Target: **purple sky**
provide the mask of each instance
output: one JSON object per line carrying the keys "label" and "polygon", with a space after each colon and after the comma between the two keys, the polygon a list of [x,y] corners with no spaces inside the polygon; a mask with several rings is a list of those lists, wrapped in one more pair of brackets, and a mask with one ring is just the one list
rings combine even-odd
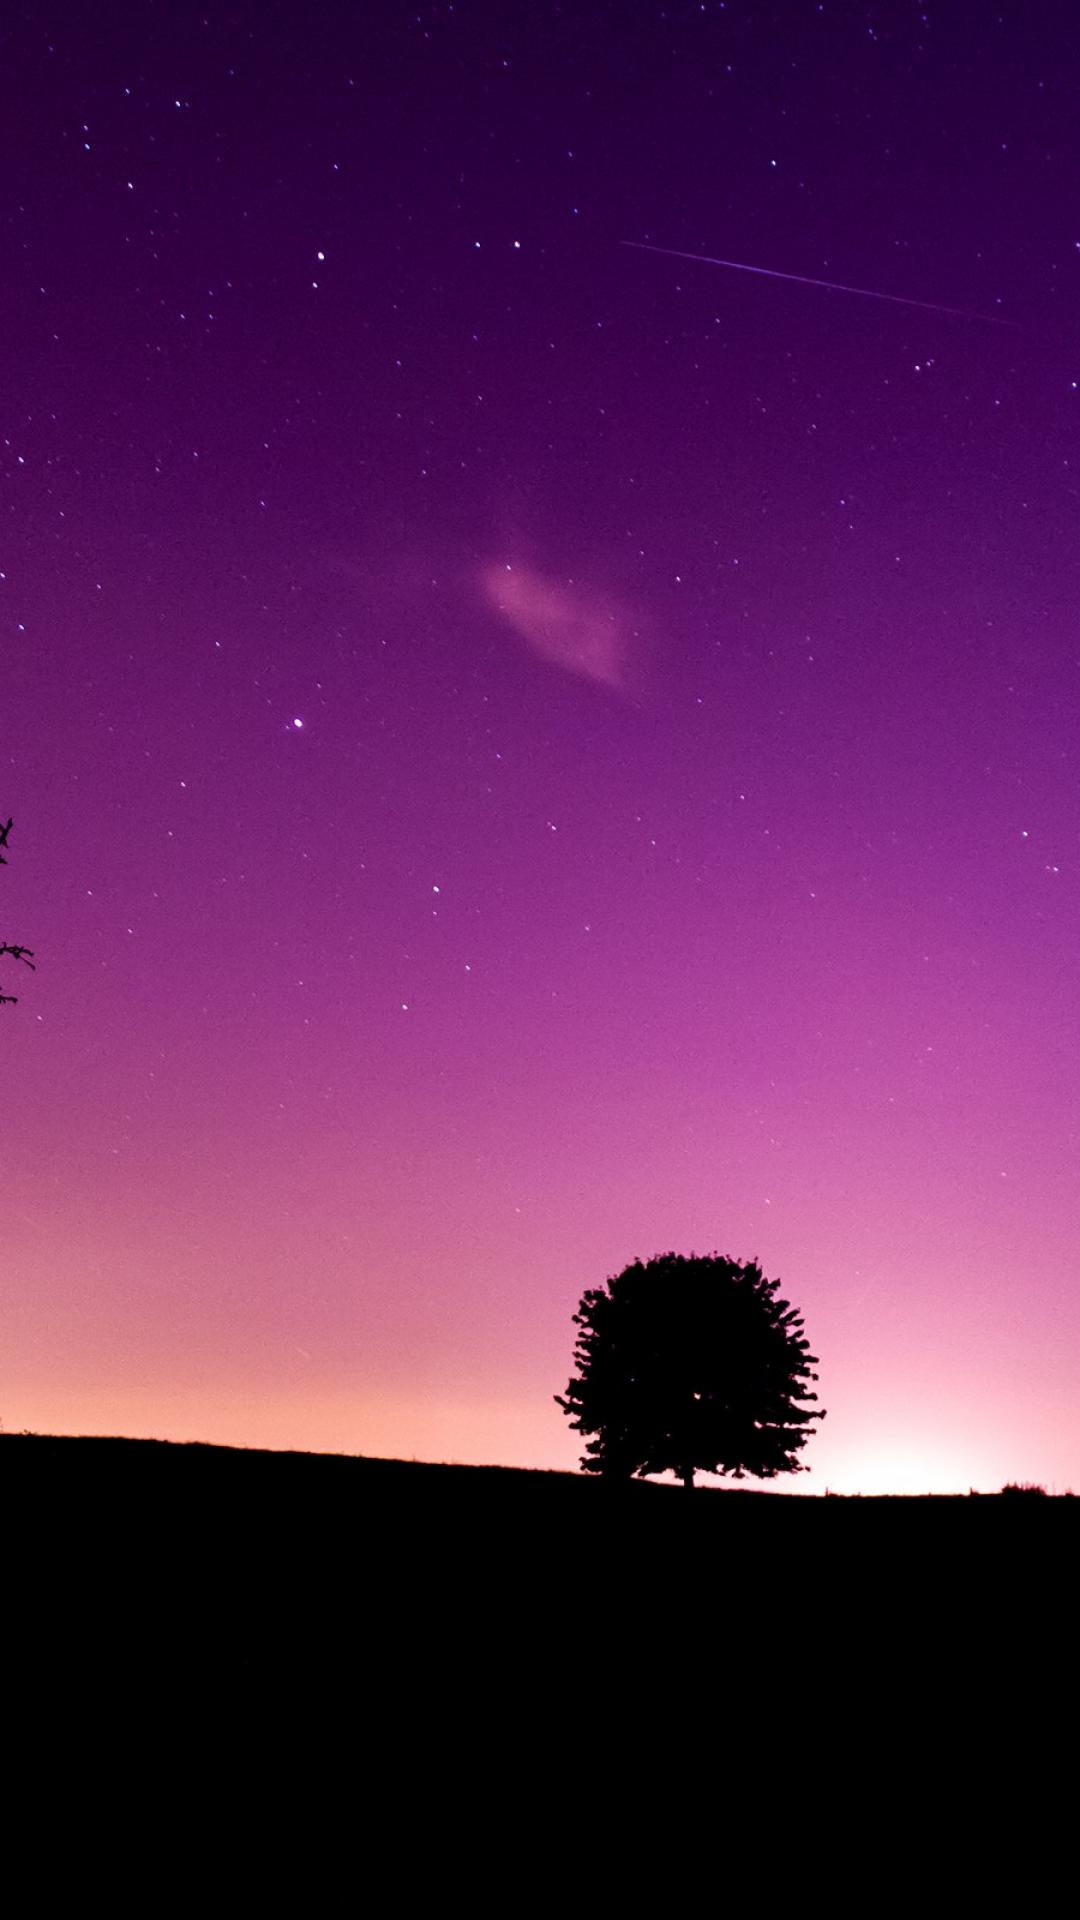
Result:
{"label": "purple sky", "polygon": [[[571,1467],[581,1447],[552,1398],[568,1381],[578,1297],[631,1259],[673,1249],[758,1257],[805,1315],[828,1412],[798,1490],[996,1487],[1009,1477],[1080,1486],[1080,788],[1080,434],[1080,29],[1055,6],[543,5],[188,7],[26,8],[3,28],[0,814],[15,818],[0,884],[0,936],[35,948],[38,972],[0,961],[4,1152],[0,1248],[0,1413],[7,1428],[135,1434]],[[626,248],[626,239],[1001,317],[1007,328]]]}

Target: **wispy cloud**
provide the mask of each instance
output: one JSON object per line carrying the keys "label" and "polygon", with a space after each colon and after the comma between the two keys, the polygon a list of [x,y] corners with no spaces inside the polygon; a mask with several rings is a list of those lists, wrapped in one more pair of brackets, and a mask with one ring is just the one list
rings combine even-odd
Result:
{"label": "wispy cloud", "polygon": [[632,618],[627,609],[573,581],[556,582],[526,565],[493,563],[480,570],[479,581],[484,598],[541,660],[625,694],[633,634]]}

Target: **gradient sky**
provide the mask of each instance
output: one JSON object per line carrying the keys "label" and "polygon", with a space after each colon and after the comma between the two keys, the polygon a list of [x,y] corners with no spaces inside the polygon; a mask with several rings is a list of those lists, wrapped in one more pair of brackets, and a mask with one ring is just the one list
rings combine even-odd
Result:
{"label": "gradient sky", "polygon": [[[1080,1488],[1080,633],[1080,26],[1053,4],[794,4],[282,5],[45,7],[26,3],[3,23],[0,813],[15,817],[0,885],[0,936],[35,948],[38,971],[0,961],[4,1145],[0,1226],[0,1412],[4,1425],[569,1468],[581,1451],[561,1412],[580,1294],[639,1255],[696,1250],[759,1258],[805,1315],[828,1413],[795,1491],[994,1488],[1010,1477]],[[638,241],[1001,317],[1004,327],[629,249]]]}

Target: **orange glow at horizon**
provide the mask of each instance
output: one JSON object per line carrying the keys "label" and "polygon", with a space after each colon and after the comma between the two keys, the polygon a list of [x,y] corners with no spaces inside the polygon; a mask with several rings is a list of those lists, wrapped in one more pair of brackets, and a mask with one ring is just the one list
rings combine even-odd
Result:
{"label": "orange glow at horizon", "polygon": [[[554,1425],[542,1403],[501,1398],[469,1404],[434,1395],[372,1395],[361,1401],[349,1391],[324,1392],[313,1398],[255,1388],[246,1393],[192,1387],[167,1393],[131,1390],[118,1384],[102,1391],[79,1388],[10,1396],[4,1414],[4,1428],[76,1436],[105,1436],[468,1465],[490,1465],[570,1472],[579,1471],[579,1437]],[[864,1449],[849,1444],[807,1472],[763,1482],[698,1476],[698,1485],[810,1497],[948,1495],[997,1492],[1007,1480],[1040,1479],[1040,1472],[1009,1464],[1008,1453],[899,1436],[889,1442],[867,1435]]]}

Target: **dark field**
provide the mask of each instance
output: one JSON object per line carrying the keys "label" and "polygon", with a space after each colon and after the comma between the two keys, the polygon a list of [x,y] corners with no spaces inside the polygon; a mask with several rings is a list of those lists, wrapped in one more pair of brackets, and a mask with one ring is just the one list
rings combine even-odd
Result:
{"label": "dark field", "polygon": [[1031,1494],[859,1498],[762,1491],[752,1483],[693,1489],[638,1480],[610,1487],[586,1475],[120,1439],[0,1434],[0,1484],[10,1527],[37,1533],[54,1544],[82,1537],[125,1554],[162,1547],[243,1570],[250,1556],[301,1550],[311,1575],[359,1557],[391,1584],[449,1556],[460,1578],[525,1564],[540,1578],[575,1555],[580,1573],[637,1563],[641,1577],[658,1582],[677,1569],[730,1576],[733,1563],[775,1570],[794,1565],[825,1580],[842,1568],[970,1573],[985,1559],[1022,1552],[1033,1575],[1072,1553],[1080,1538],[1080,1500]]}
{"label": "dark field", "polygon": [[1080,1502],[1069,1497],[832,1498],[636,1483],[610,1488],[584,1476],[112,1439],[0,1435],[8,1668],[68,1724],[72,1700],[93,1699],[89,1724],[139,1724],[156,1752],[172,1727],[187,1741],[265,1739],[270,1753],[287,1726],[295,1763],[298,1726],[322,1753],[343,1738],[370,1753],[374,1726],[406,1770],[419,1766],[416,1727],[424,1728],[424,1764],[452,1782],[456,1746],[483,1738],[491,1752],[531,1745],[585,1767],[597,1743],[609,1752],[670,1720],[696,1740],[788,1739],[828,1731],[842,1708],[863,1739],[931,1718],[960,1734],[978,1697],[980,1716],[1027,1704],[1051,1714],[1070,1673]]}

